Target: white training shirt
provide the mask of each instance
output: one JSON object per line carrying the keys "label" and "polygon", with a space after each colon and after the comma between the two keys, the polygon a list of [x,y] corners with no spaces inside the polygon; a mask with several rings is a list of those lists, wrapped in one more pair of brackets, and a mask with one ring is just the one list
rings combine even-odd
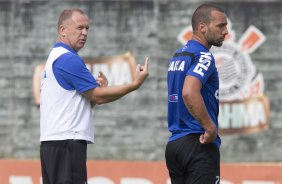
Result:
{"label": "white training shirt", "polygon": [[[90,143],[94,143],[94,137],[93,116],[90,101],[83,96],[75,89],[66,89],[61,86],[56,79],[54,74],[53,67],[54,61],[59,60],[63,55],[72,54],[73,50],[69,49],[69,47],[61,43],[57,43],[56,47],[52,49],[45,66],[45,70],[42,77],[41,86],[40,118],[40,141],[64,140],[68,139],[72,139],[85,140]],[[73,62],[71,61],[63,61],[66,62]],[[86,67],[84,63],[85,69]]]}

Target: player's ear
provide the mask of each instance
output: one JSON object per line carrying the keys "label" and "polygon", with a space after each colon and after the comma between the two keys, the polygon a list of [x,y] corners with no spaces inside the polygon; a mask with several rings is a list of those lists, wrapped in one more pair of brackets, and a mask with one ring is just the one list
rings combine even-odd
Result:
{"label": "player's ear", "polygon": [[206,26],[207,25],[203,23],[199,23],[199,29],[201,33],[205,34],[207,30]]}

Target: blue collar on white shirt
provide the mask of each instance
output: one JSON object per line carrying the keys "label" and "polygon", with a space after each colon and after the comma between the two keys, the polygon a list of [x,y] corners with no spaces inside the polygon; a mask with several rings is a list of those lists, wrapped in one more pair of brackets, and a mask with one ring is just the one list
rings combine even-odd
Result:
{"label": "blue collar on white shirt", "polygon": [[72,48],[68,45],[64,43],[60,42],[56,42],[53,47],[53,48],[62,47],[66,49],[72,53],[77,54],[77,52]]}

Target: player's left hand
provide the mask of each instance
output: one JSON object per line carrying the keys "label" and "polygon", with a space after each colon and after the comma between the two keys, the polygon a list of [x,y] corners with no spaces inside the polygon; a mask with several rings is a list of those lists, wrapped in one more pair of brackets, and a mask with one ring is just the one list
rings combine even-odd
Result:
{"label": "player's left hand", "polygon": [[210,129],[206,129],[204,133],[200,136],[200,140],[199,138],[200,143],[205,144],[206,144],[214,142],[215,138],[216,140],[217,135],[217,131],[216,126],[212,123],[210,124],[213,125],[208,128]]}

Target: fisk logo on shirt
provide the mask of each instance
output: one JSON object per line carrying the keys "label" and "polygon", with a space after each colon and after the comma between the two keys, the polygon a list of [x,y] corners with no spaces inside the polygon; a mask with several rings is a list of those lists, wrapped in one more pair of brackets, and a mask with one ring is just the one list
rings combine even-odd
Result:
{"label": "fisk logo on shirt", "polygon": [[196,66],[193,71],[194,72],[202,76],[203,78],[204,74],[204,71],[207,71],[211,63],[211,53],[207,52],[200,52],[201,54],[199,61],[199,62]]}

